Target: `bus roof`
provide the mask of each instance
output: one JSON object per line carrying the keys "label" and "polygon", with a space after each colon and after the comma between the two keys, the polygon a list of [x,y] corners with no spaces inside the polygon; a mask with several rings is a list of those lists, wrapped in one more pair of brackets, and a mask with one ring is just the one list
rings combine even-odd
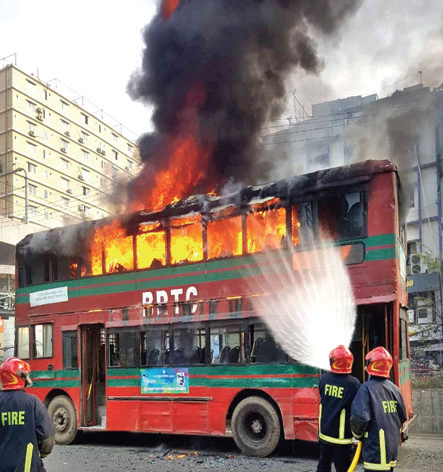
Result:
{"label": "bus roof", "polygon": [[[245,207],[252,204],[265,202],[274,198],[284,199],[339,186],[368,180],[374,174],[397,171],[397,166],[388,160],[368,160],[357,163],[318,171],[260,185],[251,185],[225,196],[201,195],[195,195],[167,205],[161,211],[151,212],[144,210],[102,219],[89,221],[27,235],[24,239],[17,244],[17,251],[31,247],[36,237],[39,241],[40,252],[45,245],[48,250],[57,252],[57,243],[61,244],[63,239],[58,237],[63,233],[69,230],[82,235],[93,231],[95,227],[101,227],[117,221],[130,232],[136,230],[139,224],[153,222],[172,217],[180,217],[220,210],[224,207],[229,206]],[[60,247],[60,252],[64,251]]]}

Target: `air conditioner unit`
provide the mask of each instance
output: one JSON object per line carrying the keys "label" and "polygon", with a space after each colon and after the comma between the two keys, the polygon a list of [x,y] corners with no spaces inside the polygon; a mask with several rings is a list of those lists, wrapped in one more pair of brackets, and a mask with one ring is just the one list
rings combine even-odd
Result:
{"label": "air conditioner unit", "polygon": [[99,147],[95,150],[97,150],[97,152],[101,154],[102,153],[102,149]]}
{"label": "air conditioner unit", "polygon": [[432,323],[433,321],[433,312],[432,308],[426,307],[416,308],[417,314],[417,322],[420,324],[425,324]]}
{"label": "air conditioner unit", "polygon": [[33,130],[29,130],[31,131],[28,131],[29,136],[35,137],[35,132]]}
{"label": "air conditioner unit", "polygon": [[127,171],[131,171],[130,170],[129,166],[125,166],[125,170]]}
{"label": "air conditioner unit", "polygon": [[101,153],[104,157],[106,155],[106,151],[104,150],[103,149]]}
{"label": "air conditioner unit", "polygon": [[42,109],[39,107],[38,106],[35,110],[35,111],[37,114],[41,114],[42,113]]}
{"label": "air conditioner unit", "polygon": [[78,207],[78,211],[80,212],[84,212],[84,206],[83,205],[79,205]]}
{"label": "air conditioner unit", "polygon": [[414,324],[415,322],[415,311],[412,309],[408,309],[410,310],[407,310],[409,324]]}
{"label": "air conditioner unit", "polygon": [[67,193],[72,194],[72,190],[73,189],[69,188],[67,189]]}
{"label": "air conditioner unit", "polygon": [[84,143],[84,140],[81,136],[78,140],[79,143]]}
{"label": "air conditioner unit", "polygon": [[420,254],[416,253],[410,256],[411,266],[411,272],[414,274],[418,274],[423,272],[422,262],[422,258]]}
{"label": "air conditioner unit", "polygon": [[43,117],[40,113],[39,115],[36,116],[38,117],[36,117],[39,121],[43,121]]}
{"label": "air conditioner unit", "polygon": [[60,150],[65,153],[67,152],[67,151],[66,147],[61,147]]}
{"label": "air conditioner unit", "polygon": [[83,175],[81,173],[78,177],[79,180],[84,181],[85,179]]}
{"label": "air conditioner unit", "polygon": [[70,132],[69,131],[65,131],[64,133],[66,136],[70,136]]}

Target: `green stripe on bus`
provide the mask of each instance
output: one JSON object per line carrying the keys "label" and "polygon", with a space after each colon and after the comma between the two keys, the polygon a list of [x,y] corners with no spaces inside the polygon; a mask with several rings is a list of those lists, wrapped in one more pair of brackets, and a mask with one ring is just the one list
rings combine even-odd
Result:
{"label": "green stripe on bus", "polygon": [[40,388],[63,388],[76,387],[80,387],[80,379],[75,380],[75,379],[71,380],[57,379],[46,379],[44,380],[37,380],[33,383],[33,387]]}
{"label": "green stripe on bus", "polygon": [[395,259],[396,255],[395,247],[391,247],[393,248],[387,248],[375,250],[371,250],[367,252],[366,259],[366,261],[387,260],[391,259]]}
{"label": "green stripe on bus", "polygon": [[41,371],[36,370],[31,372],[31,379],[47,379],[51,378],[64,379],[78,379],[80,376],[80,371],[77,369],[73,369],[71,370],[39,370]]}

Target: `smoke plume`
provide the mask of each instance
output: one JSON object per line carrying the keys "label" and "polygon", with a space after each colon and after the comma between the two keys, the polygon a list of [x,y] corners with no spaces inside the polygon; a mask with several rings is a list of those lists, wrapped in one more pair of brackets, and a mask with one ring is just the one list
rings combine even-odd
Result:
{"label": "smoke plume", "polygon": [[[258,137],[265,121],[278,116],[286,105],[286,82],[290,73],[296,69],[317,75],[324,64],[318,54],[313,35],[332,36],[336,34],[347,17],[359,8],[361,0],[226,0],[164,0],[152,22],[144,30],[143,35],[146,46],[143,53],[142,69],[133,74],[127,88],[132,98],[154,106],[153,121],[155,131],[142,136],[139,141],[140,153],[145,167],[131,187],[132,198],[143,199],[146,206],[159,197],[153,194],[153,186],[176,187],[177,180],[169,178],[169,171],[173,166],[181,183],[179,199],[200,190],[205,192],[230,178],[249,183],[266,180],[273,163],[271,158],[258,157]],[[153,183],[153,176],[160,174],[163,178]],[[194,174],[186,182],[185,174]]]}

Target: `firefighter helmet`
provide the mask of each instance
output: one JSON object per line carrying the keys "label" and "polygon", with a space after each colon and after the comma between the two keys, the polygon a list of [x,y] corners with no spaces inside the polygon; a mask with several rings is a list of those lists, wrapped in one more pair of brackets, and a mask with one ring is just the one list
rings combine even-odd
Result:
{"label": "firefighter helmet", "polygon": [[0,365],[0,390],[19,390],[32,385],[32,381],[29,375],[31,371],[30,365],[26,362],[18,358],[9,358]]}
{"label": "firefighter helmet", "polygon": [[391,354],[383,347],[379,346],[372,350],[366,355],[365,360],[366,370],[368,373],[370,375],[382,377],[389,378],[389,374],[393,364],[393,360]]}
{"label": "firefighter helmet", "polygon": [[354,358],[352,352],[343,345],[339,345],[330,352],[329,356],[330,366],[333,373],[343,374],[347,374],[351,373]]}

